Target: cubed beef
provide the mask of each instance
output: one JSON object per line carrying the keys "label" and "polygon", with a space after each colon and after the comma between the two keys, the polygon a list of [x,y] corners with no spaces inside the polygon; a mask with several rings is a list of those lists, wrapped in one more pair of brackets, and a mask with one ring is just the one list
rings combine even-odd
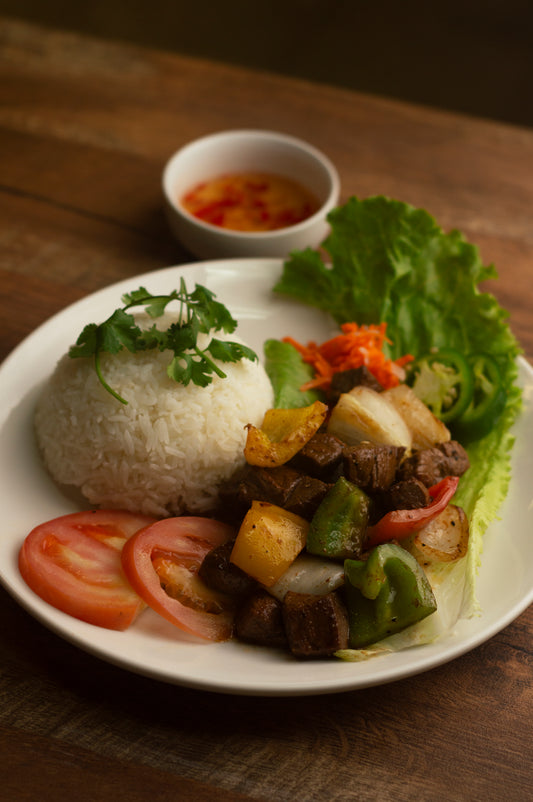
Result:
{"label": "cubed beef", "polygon": [[470,465],[468,454],[461,444],[451,439],[450,441],[439,444],[438,447],[443,454],[446,460],[446,468],[448,472],[446,475],[459,476],[463,475]]}
{"label": "cubed beef", "polygon": [[287,465],[305,474],[329,483],[337,478],[337,473],[342,461],[343,443],[334,436],[326,432],[318,432],[303,447]]}
{"label": "cubed beef", "polygon": [[227,542],[209,551],[202,562],[198,573],[203,582],[209,587],[220,592],[233,596],[242,596],[251,592],[257,585],[256,581],[237,566],[229,561],[233,547],[233,540]]}
{"label": "cubed beef", "polygon": [[262,589],[258,589],[242,603],[237,611],[234,623],[234,636],[240,640],[255,644],[275,647],[286,646],[287,642],[284,627],[282,613],[282,603]]}
{"label": "cubed beef", "polygon": [[437,483],[446,475],[444,472],[445,458],[442,452],[436,446],[428,449],[423,449],[415,452],[411,455],[403,462],[399,475],[401,479],[406,479],[415,478],[421,482],[427,487],[431,487]]}
{"label": "cubed beef", "polygon": [[380,503],[386,510],[415,509],[426,507],[430,502],[430,498],[428,490],[426,486],[416,478],[409,478],[411,479],[402,480],[393,484],[386,493],[382,494],[380,498]]}
{"label": "cubed beef", "polygon": [[273,468],[263,468],[256,466],[247,466],[221,487],[219,503],[222,509],[229,508],[235,511],[235,515],[242,518],[254,500],[268,502],[284,508],[291,491],[302,476],[299,472],[291,468],[284,466]]}
{"label": "cubed beef", "polygon": [[356,386],[366,386],[378,392],[383,391],[383,387],[366,366],[337,372],[333,375],[328,394],[328,403],[336,403],[341,394],[348,392]]}
{"label": "cubed beef", "polygon": [[234,518],[242,520],[253,501],[264,501],[283,508],[307,518],[311,518],[330,486],[318,479],[308,476],[288,466],[283,466],[272,468],[263,468],[256,466],[246,466],[248,467],[227,483],[221,491],[219,503],[222,511],[230,509]]}
{"label": "cubed beef", "polygon": [[380,491],[388,490],[391,485],[395,480],[398,468],[405,452],[403,447],[384,445],[377,445],[366,442],[353,446],[345,447],[343,454],[343,470],[346,478],[361,489],[370,494]]}
{"label": "cubed beef", "polygon": [[450,441],[430,448],[414,452],[402,465],[400,472],[401,479],[405,479],[413,477],[419,480],[427,487],[433,486],[447,476],[461,476],[469,466],[469,461],[466,452],[460,444],[455,441]]}
{"label": "cubed beef", "polygon": [[286,594],[283,604],[283,619],[287,638],[290,650],[295,656],[303,658],[324,657],[328,656],[340,649],[347,648],[349,627],[347,611],[343,603],[335,592],[320,596],[309,594],[301,594],[290,591]]}
{"label": "cubed beef", "polygon": [[318,507],[324,498],[331,486],[318,479],[301,474],[299,479],[292,488],[284,505],[285,509],[310,521]]}

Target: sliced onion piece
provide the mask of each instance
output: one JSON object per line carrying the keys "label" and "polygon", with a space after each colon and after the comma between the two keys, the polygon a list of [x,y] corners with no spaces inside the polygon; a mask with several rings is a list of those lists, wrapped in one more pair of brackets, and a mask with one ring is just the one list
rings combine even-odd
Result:
{"label": "sliced onion piece", "polygon": [[449,503],[440,515],[421,529],[406,542],[402,543],[413,555],[422,566],[437,562],[451,562],[459,559],[467,553],[469,534],[469,524],[467,516],[462,508]]}
{"label": "sliced onion piece", "polygon": [[328,432],[334,435],[348,445],[355,445],[364,441],[369,441],[375,444],[398,446],[410,451],[412,444],[412,436],[403,418],[391,402],[383,394],[363,386],[357,386],[348,393],[341,395],[331,414],[328,424]]}
{"label": "sliced onion piece", "polygon": [[405,422],[412,436],[412,449],[424,449],[449,441],[451,437],[450,432],[444,423],[436,417],[426,405],[420,400],[411,387],[405,384],[401,384],[393,388],[384,391],[383,396],[392,403]]}
{"label": "sliced onion piece", "polygon": [[344,564],[302,553],[296,559],[282,576],[272,585],[267,588],[269,593],[282,601],[288,591],[318,595],[324,595],[342,586],[344,582]]}

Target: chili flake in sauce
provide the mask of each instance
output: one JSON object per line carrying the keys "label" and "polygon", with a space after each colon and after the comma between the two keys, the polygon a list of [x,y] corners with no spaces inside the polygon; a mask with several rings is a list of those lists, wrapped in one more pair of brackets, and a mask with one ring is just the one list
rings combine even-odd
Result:
{"label": "chili flake in sauce", "polygon": [[293,225],[306,219],[316,212],[319,207],[318,201],[306,188],[297,182],[283,176],[267,173],[249,172],[223,175],[197,185],[185,194],[180,203],[190,214],[207,223],[228,229],[240,231],[270,231]]}

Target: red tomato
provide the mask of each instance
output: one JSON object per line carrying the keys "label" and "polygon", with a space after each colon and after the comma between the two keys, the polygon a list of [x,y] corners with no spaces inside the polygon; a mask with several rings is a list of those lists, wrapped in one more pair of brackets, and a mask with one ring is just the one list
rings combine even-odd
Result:
{"label": "red tomato", "polygon": [[74,617],[95,625],[116,630],[125,630],[144,607],[144,603],[129,585],[122,570],[120,555],[123,545],[133,533],[155,521],[151,517],[113,510],[98,510],[75,513],[59,517],[36,527],[26,538],[19,553],[19,569],[24,580],[34,592],[51,605]]}
{"label": "red tomato", "polygon": [[406,510],[395,510],[388,513],[384,516],[373,526],[369,528],[365,546],[369,548],[391,540],[400,540],[419,530],[435,518],[444,510],[455,493],[460,479],[454,476],[450,476],[445,478],[428,490],[432,501],[428,506],[422,508]]}
{"label": "red tomato", "polygon": [[212,549],[234,536],[234,531],[227,525],[211,519],[196,517],[165,518],[139,531],[125,544],[122,554],[122,562],[125,573],[133,588],[153,610],[184,631],[204,639],[215,641],[225,640],[231,636],[233,614],[227,598],[208,589],[196,574],[206,554]]}

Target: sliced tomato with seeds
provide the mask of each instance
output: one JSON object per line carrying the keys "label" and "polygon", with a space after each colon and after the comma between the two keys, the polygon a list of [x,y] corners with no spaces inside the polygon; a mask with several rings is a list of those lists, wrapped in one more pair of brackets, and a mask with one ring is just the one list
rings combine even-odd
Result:
{"label": "sliced tomato with seeds", "polygon": [[209,641],[221,641],[231,637],[233,614],[231,599],[209,589],[197,575],[205,555],[214,548],[236,536],[232,527],[212,519],[190,516],[163,519],[139,531],[126,543],[122,552],[122,563],[124,571],[131,585],[148,606],[183,631]]}
{"label": "sliced tomato with seeds", "polygon": [[93,510],[64,515],[35,527],[26,538],[19,553],[19,570],[24,580],[33,591],[49,604],[76,618],[95,625],[115,630],[124,630],[133,622],[145,604],[126,579],[121,565],[121,551],[128,538],[140,529],[154,522],[155,518],[116,510]]}

